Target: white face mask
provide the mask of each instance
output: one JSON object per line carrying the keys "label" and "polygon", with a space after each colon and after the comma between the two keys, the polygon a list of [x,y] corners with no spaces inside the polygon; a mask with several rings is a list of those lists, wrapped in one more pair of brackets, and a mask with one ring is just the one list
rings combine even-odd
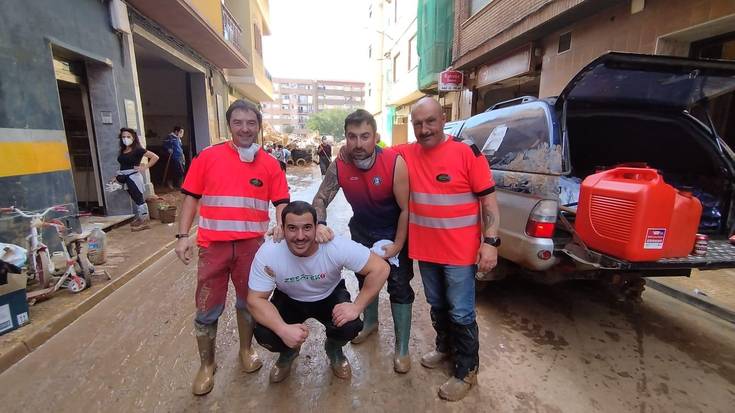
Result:
{"label": "white face mask", "polygon": [[372,155],[366,159],[358,160],[353,159],[354,164],[357,168],[362,170],[366,170],[370,169],[373,165],[375,160],[377,151],[374,151]]}
{"label": "white face mask", "polygon": [[122,139],[123,144],[126,146],[131,146],[133,143],[133,139],[128,137],[126,137]]}
{"label": "white face mask", "polygon": [[253,143],[249,147],[245,148],[236,146],[241,162],[251,163],[254,159],[256,154],[260,147],[258,144]]}

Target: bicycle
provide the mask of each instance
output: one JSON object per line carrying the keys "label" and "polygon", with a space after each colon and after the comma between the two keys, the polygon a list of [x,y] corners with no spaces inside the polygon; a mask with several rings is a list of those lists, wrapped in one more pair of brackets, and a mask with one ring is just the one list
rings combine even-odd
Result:
{"label": "bicycle", "polygon": [[[21,210],[13,206],[6,208],[0,208],[0,212],[9,213],[15,213],[22,217],[30,219],[30,231],[27,237],[29,258],[26,273],[29,279],[38,281],[40,289],[27,292],[27,300],[32,304],[38,301],[48,298],[61,288],[65,288],[73,293],[77,293],[91,286],[91,277],[94,272],[94,268],[87,258],[85,245],[87,236],[75,233],[68,233],[68,227],[58,219],[45,221],[45,216],[51,212],[70,212],[65,205],[57,205],[48,208],[41,213],[32,213]],[[63,268],[56,268],[48,248],[42,241],[39,229],[53,227],[61,241],[64,264]],[[72,257],[70,250],[74,253]]]}

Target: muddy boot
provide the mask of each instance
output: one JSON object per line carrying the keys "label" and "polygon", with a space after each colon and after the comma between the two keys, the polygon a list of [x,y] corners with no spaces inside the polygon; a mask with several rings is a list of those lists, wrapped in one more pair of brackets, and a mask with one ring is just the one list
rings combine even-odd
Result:
{"label": "muddy boot", "polygon": [[199,369],[195,377],[192,387],[192,391],[194,395],[204,395],[210,392],[214,385],[214,374],[216,370],[215,355],[215,343],[217,328],[217,324],[205,325],[195,322],[195,332],[201,364]]}
{"label": "muddy boot", "polygon": [[245,309],[236,309],[236,315],[240,344],[240,358],[243,368],[246,373],[252,373],[258,370],[262,367],[262,363],[256,352],[252,347],[252,341],[254,325],[254,321],[250,313]]}
{"label": "muddy boot", "polygon": [[456,377],[452,377],[440,386],[438,393],[440,398],[450,401],[458,401],[464,398],[472,387],[477,384],[477,368],[471,371],[462,379]]}
{"label": "muddy boot", "polygon": [[276,383],[280,382],[284,380],[289,376],[292,365],[299,353],[299,349],[293,349],[286,352],[279,353],[279,357],[271,370],[269,378],[271,383]]}
{"label": "muddy boot", "polygon": [[425,354],[421,358],[421,365],[426,368],[433,369],[441,367],[444,363],[444,362],[450,358],[450,354],[437,351],[438,350],[434,350]]}
{"label": "muddy boot", "polygon": [[351,379],[351,368],[349,362],[343,352],[342,349],[346,342],[338,341],[328,338],[325,340],[325,350],[330,361],[332,370],[335,376],[342,379]]}
{"label": "muddy boot", "polygon": [[473,385],[477,384],[477,374],[479,362],[479,346],[478,327],[475,321],[467,325],[462,325],[454,323],[450,323],[451,333],[450,335],[452,348],[454,355],[454,375],[446,382],[441,386],[438,393],[441,398],[451,401],[458,401],[465,397]]}
{"label": "muddy boot", "polygon": [[448,313],[445,311],[438,311],[432,309],[430,313],[432,324],[437,334],[435,342],[435,350],[423,355],[421,358],[421,365],[427,368],[432,369],[441,367],[445,361],[450,358],[449,333],[450,326]]}
{"label": "muddy boot", "polygon": [[134,220],[131,224],[131,231],[135,232],[144,230],[150,228],[149,217],[149,213],[148,208],[146,203],[136,206],[136,216]]}
{"label": "muddy boot", "polygon": [[132,232],[136,232],[148,229],[150,228],[150,224],[149,220],[145,219],[146,220],[143,219],[139,220],[135,220],[139,222],[135,222],[131,223],[131,230]]}
{"label": "muddy boot", "polygon": [[365,309],[363,313],[363,328],[360,333],[350,342],[354,344],[359,344],[365,341],[371,334],[377,330],[378,324],[378,307],[379,299],[376,297],[374,301],[369,304]]}
{"label": "muddy boot", "polygon": [[391,303],[391,307],[394,324],[395,340],[394,370],[398,373],[407,373],[410,369],[411,365],[411,361],[409,353],[409,342],[412,313],[412,304],[401,304]]}

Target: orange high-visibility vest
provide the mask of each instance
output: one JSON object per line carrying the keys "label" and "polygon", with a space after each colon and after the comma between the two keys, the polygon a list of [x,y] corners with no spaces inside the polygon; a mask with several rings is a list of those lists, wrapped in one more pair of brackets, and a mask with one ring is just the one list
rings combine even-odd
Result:
{"label": "orange high-visibility vest", "polygon": [[199,198],[199,224],[197,240],[199,246],[207,247],[212,241],[231,241],[262,237],[269,227],[269,201],[276,205],[289,202],[289,193],[285,175],[277,160],[261,149],[250,164],[242,161],[230,142],[205,148],[193,161],[182,186],[183,193]]}
{"label": "orange high-visibility vest", "polygon": [[396,148],[407,162],[410,182],[409,223],[409,256],[413,259],[441,264],[458,265],[471,265],[476,263],[476,259],[481,240],[481,226],[479,197],[492,193],[496,188],[487,160],[476,147],[464,144],[449,136],[446,141],[433,148],[426,150],[417,143],[402,145]]}

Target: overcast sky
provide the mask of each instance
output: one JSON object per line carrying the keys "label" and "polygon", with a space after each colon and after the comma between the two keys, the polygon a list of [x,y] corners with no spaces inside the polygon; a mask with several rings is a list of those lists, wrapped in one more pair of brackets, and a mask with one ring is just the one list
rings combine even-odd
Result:
{"label": "overcast sky", "polygon": [[270,8],[271,35],[263,37],[264,49],[264,60],[266,68],[274,77],[288,77],[329,80],[348,80],[365,81],[367,74],[367,32],[368,9],[366,0],[269,0]]}

